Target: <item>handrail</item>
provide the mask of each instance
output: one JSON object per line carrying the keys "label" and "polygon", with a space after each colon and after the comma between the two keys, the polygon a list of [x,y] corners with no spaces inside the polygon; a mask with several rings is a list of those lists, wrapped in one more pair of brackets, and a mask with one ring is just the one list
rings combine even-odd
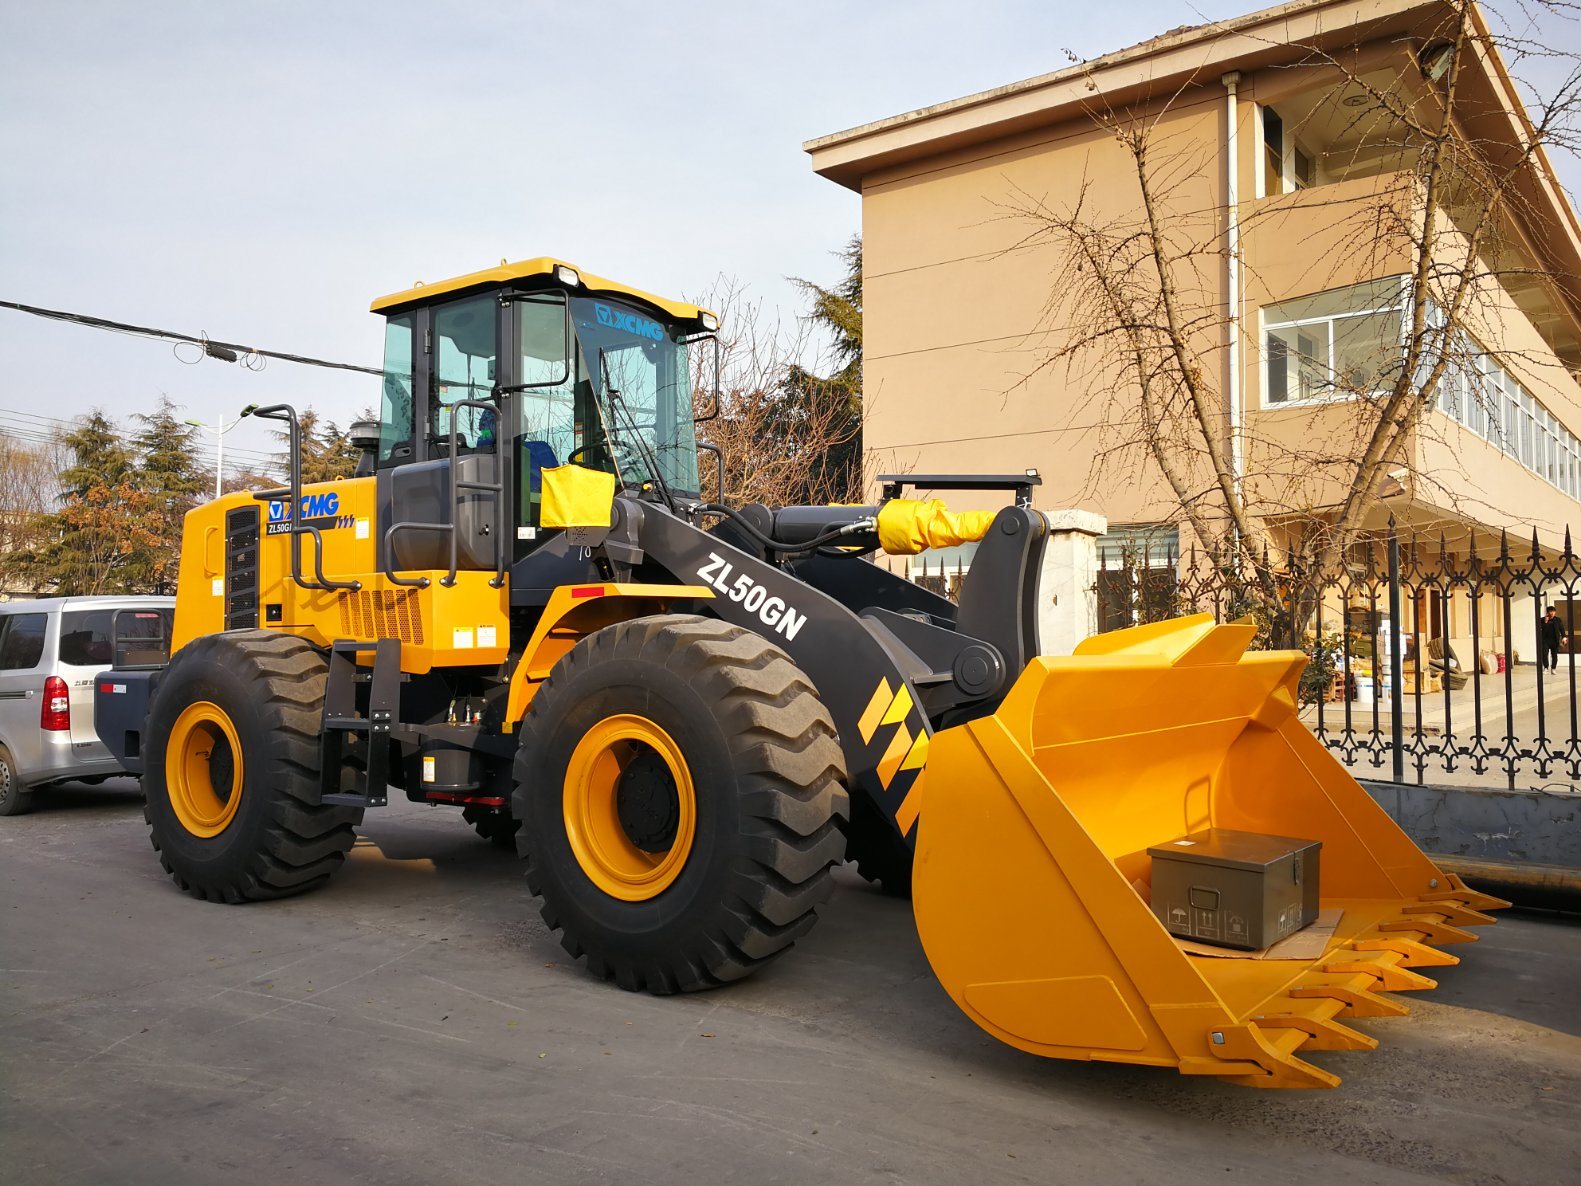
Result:
{"label": "handrail", "polygon": [[[266,502],[287,498],[288,527],[287,532],[290,537],[291,574],[293,581],[303,588],[324,591],[360,591],[361,581],[340,581],[328,579],[323,570],[323,544],[320,529],[305,524],[302,509],[301,446],[300,424],[294,408],[286,403],[250,409],[249,414],[258,418],[285,421],[288,426],[288,488],[255,492],[253,498]],[[310,534],[314,541],[314,579],[310,581],[302,575],[301,536]]]}

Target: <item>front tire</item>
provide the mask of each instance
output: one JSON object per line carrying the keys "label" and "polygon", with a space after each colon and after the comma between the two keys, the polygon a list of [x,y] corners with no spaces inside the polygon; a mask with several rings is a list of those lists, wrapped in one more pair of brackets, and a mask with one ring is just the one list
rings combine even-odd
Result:
{"label": "front tire", "polygon": [[201,636],[178,651],[160,682],[150,710],[143,787],[151,840],[166,871],[180,888],[197,898],[230,903],[284,897],[318,887],[340,866],[353,843],[362,810],[320,804],[319,741],[327,666],[324,656],[304,640],[263,630]]}
{"label": "front tire", "polygon": [[842,752],[829,716],[808,680],[782,651],[758,635],[713,619],[672,614],[612,625],[584,639],[557,663],[522,722],[512,814],[524,823],[517,839],[531,891],[542,899],[544,919],[573,957],[586,956],[589,970],[626,988],[662,994],[708,988],[744,977],[788,948],[816,922],[816,908],[834,892],[831,868],[842,860],[848,807]]}

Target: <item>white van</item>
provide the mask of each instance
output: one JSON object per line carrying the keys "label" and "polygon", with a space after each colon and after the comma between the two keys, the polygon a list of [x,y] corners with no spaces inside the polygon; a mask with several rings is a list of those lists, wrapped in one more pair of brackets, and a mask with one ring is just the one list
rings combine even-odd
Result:
{"label": "white van", "polygon": [[163,665],[168,659],[175,598],[147,596],[56,597],[0,604],[0,816],[23,813],[31,804],[29,791],[41,786],[70,781],[97,782],[125,771],[95,735],[93,677],[111,666]]}

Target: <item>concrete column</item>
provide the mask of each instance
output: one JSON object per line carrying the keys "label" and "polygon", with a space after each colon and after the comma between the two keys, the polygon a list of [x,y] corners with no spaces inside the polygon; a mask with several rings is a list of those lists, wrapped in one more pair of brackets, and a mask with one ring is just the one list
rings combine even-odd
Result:
{"label": "concrete column", "polygon": [[1038,651],[1044,655],[1069,655],[1078,643],[1097,632],[1097,538],[1107,532],[1107,519],[1096,513],[1072,509],[1044,511],[1051,535],[1045,548],[1037,588]]}

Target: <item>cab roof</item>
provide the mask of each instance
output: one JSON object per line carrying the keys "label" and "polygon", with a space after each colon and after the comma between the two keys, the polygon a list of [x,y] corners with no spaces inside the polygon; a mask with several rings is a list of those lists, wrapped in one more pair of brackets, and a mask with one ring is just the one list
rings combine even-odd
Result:
{"label": "cab roof", "polygon": [[550,257],[539,257],[515,262],[502,262],[498,266],[433,283],[419,283],[410,289],[378,298],[372,302],[371,311],[379,314],[406,306],[433,302],[435,298],[468,290],[495,287],[538,276],[552,276],[557,265],[572,268],[581,279],[580,291],[627,297],[644,302],[679,320],[697,320],[707,310],[695,305],[658,296],[616,281],[593,275],[567,261]]}

